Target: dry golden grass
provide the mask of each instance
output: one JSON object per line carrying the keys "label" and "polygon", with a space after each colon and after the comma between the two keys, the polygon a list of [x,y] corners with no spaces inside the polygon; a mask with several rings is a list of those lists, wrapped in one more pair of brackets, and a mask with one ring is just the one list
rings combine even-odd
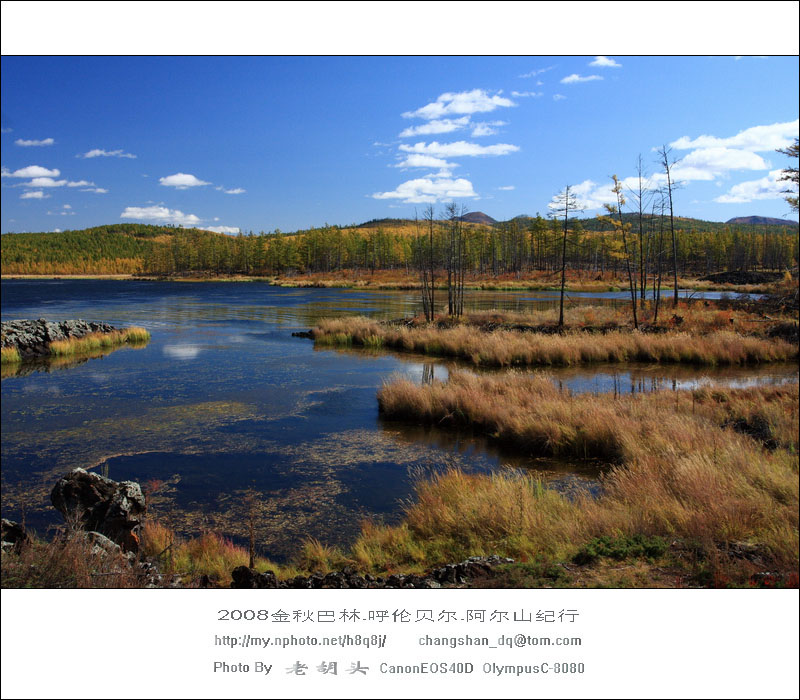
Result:
{"label": "dry golden grass", "polygon": [[375,569],[429,565],[468,555],[498,553],[524,560],[570,557],[591,538],[606,535],[656,535],[694,543],[706,565],[724,568],[728,582],[744,584],[755,571],[748,561],[718,561],[720,549],[739,541],[765,547],[774,565],[789,571],[797,571],[798,531],[798,385],[740,390],[708,390],[618,397],[560,394],[545,377],[513,374],[486,378],[455,372],[446,383],[418,386],[404,380],[393,381],[380,391],[379,400],[384,417],[466,427],[483,432],[530,454],[595,457],[615,464],[603,478],[603,493],[599,498],[579,497],[571,500],[544,488],[533,477],[518,473],[502,473],[489,476],[450,471],[418,484],[416,501],[407,508],[405,520],[399,527],[366,527],[352,550],[361,566]]}
{"label": "dry golden grass", "polygon": [[49,347],[52,356],[66,356],[88,354],[128,343],[133,346],[141,346],[149,341],[150,335],[146,329],[139,327],[133,327],[109,333],[91,333],[79,338],[71,338],[61,341],[53,341]]}
{"label": "dry golden grass", "polygon": [[[455,357],[479,366],[568,366],[599,362],[639,362],[680,363],[700,365],[739,365],[797,359],[798,347],[778,338],[763,338],[712,328],[703,334],[675,330],[654,334],[616,330],[600,333],[590,333],[574,330],[559,334],[497,329],[490,332],[481,332],[476,326],[482,316],[476,314],[476,322],[459,323],[449,328],[434,324],[414,327],[387,325],[362,317],[351,317],[323,320],[312,332],[318,345],[383,347],[435,356]],[[717,319],[716,325],[724,327],[722,319]]]}

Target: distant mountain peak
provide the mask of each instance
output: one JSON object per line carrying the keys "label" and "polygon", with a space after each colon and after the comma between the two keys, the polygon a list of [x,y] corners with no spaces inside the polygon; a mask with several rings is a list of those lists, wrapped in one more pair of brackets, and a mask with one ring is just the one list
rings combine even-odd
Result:
{"label": "distant mountain peak", "polygon": [[749,216],[745,217],[738,217],[732,218],[725,222],[728,224],[751,225],[770,225],[793,226],[797,226],[799,222],[786,219],[782,219],[770,217],[758,216]]}
{"label": "distant mountain peak", "polygon": [[466,214],[461,218],[464,222],[488,225],[493,225],[499,223],[495,219],[482,212],[471,212]]}

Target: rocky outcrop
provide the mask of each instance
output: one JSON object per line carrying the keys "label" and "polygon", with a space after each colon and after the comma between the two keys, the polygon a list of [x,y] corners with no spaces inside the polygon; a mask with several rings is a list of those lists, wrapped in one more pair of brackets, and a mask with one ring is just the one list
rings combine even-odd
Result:
{"label": "rocky outcrop", "polygon": [[113,326],[106,323],[89,322],[81,319],[58,322],[50,322],[43,319],[36,320],[18,320],[2,322],[0,336],[0,347],[5,348],[16,348],[23,360],[50,355],[50,343],[71,338],[80,338],[92,333],[110,333],[118,330]]}
{"label": "rocky outcrop", "polygon": [[57,482],[51,493],[51,503],[68,521],[76,519],[85,530],[97,532],[107,537],[127,552],[138,552],[141,520],[146,508],[144,496],[138,483],[128,481],[118,482],[80,468],[76,468]]}
{"label": "rocky outcrop", "polygon": [[2,550],[7,551],[12,550],[19,553],[20,549],[31,540],[23,526],[15,522],[2,518]]}
{"label": "rocky outcrop", "polygon": [[369,574],[359,575],[350,567],[346,567],[340,571],[325,574],[315,573],[308,576],[299,576],[279,582],[272,571],[260,573],[245,566],[240,566],[233,570],[231,587],[249,589],[274,589],[279,588],[308,589],[333,588],[337,589],[370,588],[397,589],[430,589],[469,584],[473,581],[492,576],[494,568],[499,565],[514,563],[513,559],[494,556],[486,557],[472,557],[465,561],[432,569],[424,575],[408,574],[394,574],[387,577],[376,577]]}

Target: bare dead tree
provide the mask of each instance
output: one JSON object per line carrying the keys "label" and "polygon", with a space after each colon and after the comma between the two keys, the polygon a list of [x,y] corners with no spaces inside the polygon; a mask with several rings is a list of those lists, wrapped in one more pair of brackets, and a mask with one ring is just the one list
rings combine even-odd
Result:
{"label": "bare dead tree", "polygon": [[448,235],[447,260],[448,314],[457,317],[462,315],[463,311],[464,286],[466,262],[464,229],[463,228],[463,218],[467,211],[466,207],[452,202],[446,206],[445,212],[448,223]]}
{"label": "bare dead tree", "polygon": [[673,306],[677,307],[679,298],[678,289],[678,276],[677,243],[674,225],[673,192],[675,185],[672,176],[672,169],[677,161],[671,158],[671,150],[665,144],[658,152],[660,159],[660,163],[663,168],[667,179],[666,188],[667,199],[669,207],[671,241],[672,239],[674,293],[673,302]]}
{"label": "bare dead tree", "polygon": [[563,329],[564,323],[564,305],[566,274],[566,262],[568,227],[570,213],[579,211],[583,208],[575,197],[571,186],[567,185],[560,193],[556,195],[550,205],[550,215],[553,219],[558,220],[563,219],[562,251],[561,260],[561,280],[560,291],[559,320],[558,325],[559,329]]}

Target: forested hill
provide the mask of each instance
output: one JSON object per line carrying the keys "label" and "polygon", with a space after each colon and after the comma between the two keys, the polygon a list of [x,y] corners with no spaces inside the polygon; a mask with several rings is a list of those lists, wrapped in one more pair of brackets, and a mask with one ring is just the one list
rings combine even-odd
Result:
{"label": "forested hill", "polygon": [[[312,272],[336,273],[342,270],[401,270],[412,274],[429,239],[427,223],[403,219],[386,219],[348,227],[328,226],[291,233],[241,233],[235,236],[204,230],[139,224],[117,224],[65,232],[4,234],[0,239],[4,275],[137,274],[164,276],[193,272],[263,276]],[[562,222],[522,216],[493,225],[456,221],[433,221],[433,250],[426,248],[424,258],[443,268],[454,255],[449,247],[456,239],[468,272],[484,275],[517,274],[560,269],[563,237]],[[798,226],[741,225],[676,218],[676,246],[680,273],[705,274],[727,270],[784,269],[798,265]],[[608,222],[595,218],[570,221],[566,263],[569,268],[598,272],[622,270],[623,244]],[[640,232],[636,215],[625,214],[623,218],[632,224],[628,253],[642,265],[655,265],[658,258],[672,267],[668,219],[646,217]]]}

